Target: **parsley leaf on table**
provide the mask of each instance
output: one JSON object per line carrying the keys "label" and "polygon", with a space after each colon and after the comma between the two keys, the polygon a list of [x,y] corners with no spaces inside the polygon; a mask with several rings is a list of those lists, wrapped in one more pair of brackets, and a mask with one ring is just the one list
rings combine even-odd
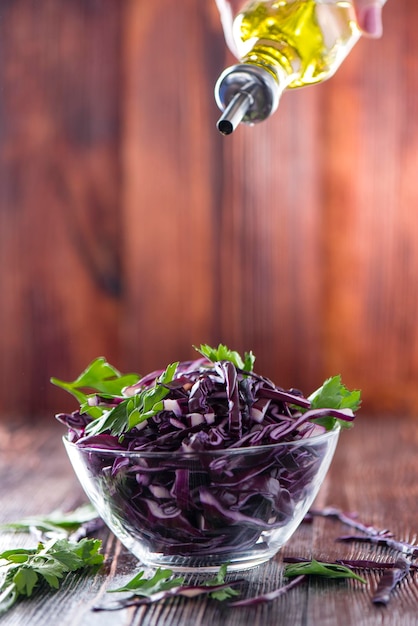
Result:
{"label": "parsley leaf on table", "polygon": [[235,607],[245,607],[254,606],[273,601],[285,595],[292,589],[306,580],[310,575],[324,577],[332,579],[347,578],[354,578],[366,584],[368,582],[356,574],[348,567],[337,564],[319,562],[315,560],[309,561],[299,561],[286,566],[284,572],[284,576],[292,579],[290,582],[269,592],[256,596],[233,602],[228,606]]}
{"label": "parsley leaf on table", "polygon": [[220,568],[216,577],[202,584],[190,585],[184,583],[184,577],[174,577],[172,570],[158,568],[151,578],[144,578],[144,570],[140,572],[124,585],[116,589],[108,590],[108,593],[123,592],[131,592],[129,596],[110,604],[93,607],[95,611],[106,610],[115,610],[157,602],[173,596],[183,596],[192,598],[202,594],[206,594],[220,602],[238,594],[230,585],[239,584],[242,580],[236,580],[229,584],[224,582],[227,568],[227,563]]}
{"label": "parsley leaf on table", "polygon": [[[218,590],[215,590],[210,593],[210,597],[219,601],[223,601],[237,595],[240,595],[238,591],[229,586]],[[227,572],[227,568],[228,564],[226,563],[221,566],[217,574],[214,578],[204,583],[208,586],[214,586],[221,585],[225,584],[225,577]]]}
{"label": "parsley leaf on table", "polygon": [[98,513],[91,504],[87,503],[69,512],[63,512],[59,510],[55,510],[48,515],[36,515],[25,517],[19,520],[0,525],[0,530],[4,531],[25,532],[37,531],[39,534],[44,535],[48,538],[57,537],[70,538],[71,534],[78,530],[83,526],[98,519]]}
{"label": "parsley leaf on table", "polygon": [[367,581],[363,578],[359,576],[348,567],[343,565],[330,563],[323,563],[314,559],[310,561],[303,561],[296,563],[289,564],[285,567],[284,574],[287,577],[294,577],[302,575],[311,575],[324,577],[332,579],[343,578],[353,578],[365,584]]}
{"label": "parsley leaf on table", "polygon": [[0,553],[0,615],[10,609],[21,596],[30,597],[43,580],[52,588],[58,589],[62,578],[69,572],[102,564],[104,559],[103,555],[99,551],[101,547],[101,541],[96,539],[88,539],[84,538],[78,542],[71,542],[66,539],[53,539],[45,544],[39,543],[37,548],[27,549],[11,549]]}
{"label": "parsley leaf on table", "polygon": [[141,571],[123,586],[115,589],[108,590],[108,593],[131,591],[134,595],[145,596],[149,596],[156,592],[164,591],[182,585],[184,581],[184,577],[172,578],[173,574],[172,570],[158,568],[155,573],[151,578],[144,578],[144,571]]}

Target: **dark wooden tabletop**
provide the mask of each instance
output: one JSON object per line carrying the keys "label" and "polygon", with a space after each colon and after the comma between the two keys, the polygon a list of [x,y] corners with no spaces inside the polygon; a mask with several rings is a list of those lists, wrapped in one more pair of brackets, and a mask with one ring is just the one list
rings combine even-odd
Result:
{"label": "dark wooden tabletop", "polygon": [[[134,575],[142,567],[110,533],[102,531],[105,565],[95,574],[69,574],[58,591],[44,590],[17,604],[0,618],[1,626],[28,624],[38,626],[55,623],[74,626],[145,626],[219,624],[230,626],[251,622],[253,626],[285,624],[311,626],[339,624],[369,626],[376,625],[405,626],[418,624],[418,574],[410,575],[396,588],[387,607],[374,605],[371,599],[381,574],[375,571],[363,573],[368,585],[355,581],[329,581],[312,578],[275,601],[252,608],[230,608],[225,604],[203,597],[193,599],[175,598],[147,607],[131,608],[118,611],[93,612],[92,607],[108,598],[106,590],[119,585]],[[359,417],[354,428],[342,433],[330,471],[315,505],[319,507],[334,505],[347,512],[357,512],[364,522],[383,529],[390,529],[398,539],[414,542],[418,526],[418,420]],[[63,429],[53,420],[32,424],[0,421],[0,523],[16,520],[29,515],[47,514],[56,509],[71,510],[86,500],[69,464],[61,440]],[[386,548],[357,543],[341,543],[335,539],[349,530],[338,521],[315,516],[312,522],[302,524],[282,551],[267,564],[240,574],[246,581],[241,588],[241,597],[254,596],[276,588],[282,584],[283,557],[314,558],[325,561],[347,558],[375,558],[395,561],[397,553]],[[34,544],[34,537],[25,534],[1,533],[0,550]]]}

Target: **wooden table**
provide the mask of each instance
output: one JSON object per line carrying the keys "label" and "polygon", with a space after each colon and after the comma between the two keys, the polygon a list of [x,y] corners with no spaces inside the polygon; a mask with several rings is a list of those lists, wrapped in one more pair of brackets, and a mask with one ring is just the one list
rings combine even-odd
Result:
{"label": "wooden table", "polygon": [[[388,607],[374,606],[370,599],[379,577],[376,572],[366,573],[367,586],[355,581],[328,581],[313,579],[295,588],[285,596],[270,603],[251,608],[239,609],[202,597],[194,599],[175,598],[155,605],[112,612],[92,612],[91,607],[109,598],[105,591],[127,580],[141,567],[110,533],[102,531],[103,547],[106,558],[105,564],[96,574],[68,575],[57,592],[46,590],[18,604],[0,619],[1,626],[28,624],[35,626],[58,623],[62,626],[135,626],[181,626],[205,624],[230,626],[250,623],[254,626],[265,626],[282,624],[312,626],[341,624],[361,626],[378,625],[418,625],[418,574],[410,575],[395,591]],[[315,506],[335,505],[346,511],[357,511],[364,521],[380,528],[388,528],[400,539],[413,541],[418,527],[418,420],[369,418],[360,415],[353,430],[343,432],[329,473]],[[0,522],[14,521],[25,515],[49,513],[55,509],[69,510],[86,501],[61,444],[63,429],[53,418],[47,422],[32,423],[0,421]],[[246,583],[241,596],[253,596],[281,585],[282,559],[287,556],[333,560],[339,558],[365,558],[378,555],[392,561],[396,555],[385,548],[336,542],[336,538],[348,530],[338,522],[316,516],[311,524],[304,523],[277,557],[262,566],[243,573]],[[29,535],[7,533],[0,536],[0,550],[18,546],[27,546],[35,540]]]}

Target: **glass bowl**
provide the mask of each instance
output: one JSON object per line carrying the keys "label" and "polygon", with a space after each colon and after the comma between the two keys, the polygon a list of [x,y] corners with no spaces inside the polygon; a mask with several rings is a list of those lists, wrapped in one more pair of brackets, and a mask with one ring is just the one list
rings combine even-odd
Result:
{"label": "glass bowl", "polygon": [[167,567],[175,571],[213,572],[227,561],[230,572],[259,565],[273,557],[299,526],[321,487],[336,448],[340,429],[337,424],[332,430],[296,441],[242,448],[211,451],[166,453],[162,452],[128,451],[83,447],[64,439],[64,444],[75,472],[85,492],[111,531],[144,564],[151,567]]}

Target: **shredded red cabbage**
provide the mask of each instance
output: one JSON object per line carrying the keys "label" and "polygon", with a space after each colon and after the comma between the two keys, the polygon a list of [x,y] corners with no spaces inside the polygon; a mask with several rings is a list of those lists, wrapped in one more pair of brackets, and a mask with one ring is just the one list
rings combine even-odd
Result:
{"label": "shredded red cabbage", "polygon": [[[81,446],[115,449],[159,451],[196,451],[259,446],[285,441],[292,441],[324,432],[326,427],[314,423],[317,418],[330,417],[349,422],[355,418],[352,409],[319,408],[310,409],[311,403],[300,391],[293,389],[287,391],[276,386],[268,379],[252,372],[242,372],[229,361],[210,363],[203,359],[178,364],[176,377],[166,385],[168,392],[163,401],[163,410],[123,434],[123,439],[107,432],[89,437],[85,428],[93,421],[90,415],[79,411],[69,414],[58,414],[57,418],[69,428],[69,439]],[[114,397],[101,399],[97,396],[89,402],[105,403],[109,411],[121,404],[122,400],[156,384],[162,370],[145,376],[134,385],[124,390],[124,398]]]}

